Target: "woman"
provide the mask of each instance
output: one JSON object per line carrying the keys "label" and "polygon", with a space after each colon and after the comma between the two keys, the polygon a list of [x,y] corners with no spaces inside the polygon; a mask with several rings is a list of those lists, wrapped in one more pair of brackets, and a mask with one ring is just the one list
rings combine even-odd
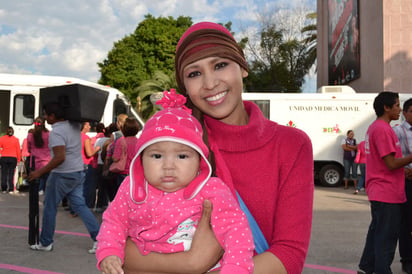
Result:
{"label": "woman", "polygon": [[92,163],[95,155],[97,154],[100,149],[100,147],[93,148],[92,140],[87,134],[90,130],[91,127],[89,122],[83,122],[81,129],[82,151],[82,156],[86,174],[84,183],[83,188],[83,195],[85,199],[87,206],[92,209],[94,208],[96,191],[95,171],[94,171]]}
{"label": "woman", "polygon": [[345,175],[344,176],[344,184],[345,184],[344,188],[347,189],[348,187],[348,182],[351,178],[353,180],[355,190],[357,187],[357,165],[355,162],[357,148],[356,139],[354,139],[354,134],[353,130],[348,130],[347,132],[347,136],[346,138],[342,140],[342,144],[341,145],[344,152],[343,158]]}
{"label": "woman", "polygon": [[[27,140],[27,144],[28,150],[31,156],[34,157],[34,169],[37,170],[43,168],[51,159],[50,150],[48,146],[49,142],[49,131],[45,126],[45,122],[43,118],[37,117],[34,123],[34,128],[32,132],[28,134]],[[46,182],[49,174],[47,173],[39,177],[39,194],[43,195],[46,188]],[[31,167],[31,160],[30,165]]]}
{"label": "woman", "polygon": [[1,158],[0,156],[1,174],[1,188],[3,193],[8,193],[6,192],[13,193],[14,191],[14,185],[13,180],[16,166],[20,162],[21,158],[21,151],[19,141],[14,135],[14,131],[12,127],[6,127],[6,134],[0,138],[0,152]]}
{"label": "woman", "polygon": [[[264,118],[258,107],[250,102],[242,102],[243,80],[248,74],[247,64],[242,51],[228,30],[220,25],[208,22],[203,22],[194,25],[185,32],[178,43],[175,60],[176,78],[180,92],[188,97],[188,105],[203,125],[206,141],[211,150],[212,157],[210,161],[215,168],[216,175],[222,179],[232,190],[238,192],[259,226],[269,246],[264,252],[254,257],[255,273],[301,273],[309,245],[312,216],[313,194],[313,159],[311,143],[306,134],[296,129],[279,125]],[[188,252],[163,255],[152,253],[142,257],[129,239],[126,249],[125,270],[130,271],[197,273],[206,271],[208,267],[217,261],[222,251],[208,223],[210,217],[211,205],[206,201],[203,208],[204,213],[196,232],[191,248]]]}
{"label": "woman", "polygon": [[116,193],[118,188],[124,179],[129,173],[130,164],[132,160],[136,154],[137,150],[136,149],[137,140],[136,136],[139,130],[139,125],[137,120],[130,118],[126,118],[123,125],[121,129],[123,135],[118,141],[119,146],[116,143],[112,157],[113,163],[119,162],[123,156],[125,159],[125,165],[123,170],[119,171],[116,180]]}

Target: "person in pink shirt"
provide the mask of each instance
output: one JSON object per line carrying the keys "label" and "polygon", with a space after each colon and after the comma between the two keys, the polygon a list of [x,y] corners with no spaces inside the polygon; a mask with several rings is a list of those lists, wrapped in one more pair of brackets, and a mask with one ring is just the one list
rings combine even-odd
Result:
{"label": "person in pink shirt", "polygon": [[159,103],[165,108],[158,112],[146,123],[137,145],[137,153],[131,164],[130,175],[122,184],[115,198],[103,215],[103,221],[97,239],[98,243],[96,253],[99,269],[104,273],[123,273],[122,266],[124,258],[126,239],[130,237],[141,253],[146,255],[152,252],[165,253],[174,253],[190,250],[193,236],[197,228],[202,212],[202,204],[206,199],[214,204],[211,225],[221,246],[225,251],[222,260],[211,269],[216,270],[220,269],[220,273],[253,273],[253,239],[247,219],[227,185],[217,177],[211,177],[212,170],[207,158],[209,151],[202,139],[202,129],[200,123],[190,114],[190,110],[184,107],[185,97],[178,95],[172,90],[164,93],[164,97]]}
{"label": "person in pink shirt", "polygon": [[[37,117],[34,122],[34,130],[28,134],[27,141],[27,147],[30,154],[34,159],[34,170],[38,170],[44,167],[51,159],[50,150],[48,146],[49,144],[49,132],[45,125],[45,120],[41,117]],[[39,194],[43,195],[46,188],[46,183],[49,173],[44,173],[39,179]],[[31,160],[30,163],[30,168],[33,168],[31,165]]]}
{"label": "person in pink shirt", "polygon": [[355,163],[359,165],[360,173],[360,175],[354,194],[358,194],[364,186],[366,177],[366,162],[365,145],[365,141],[362,141],[358,144],[357,149],[357,154],[355,159]]}
{"label": "person in pink shirt", "polygon": [[357,273],[392,273],[391,266],[394,256],[400,231],[401,213],[402,204],[406,202],[405,187],[404,166],[412,162],[412,154],[403,157],[399,139],[390,125],[391,120],[398,120],[400,116],[401,110],[398,93],[385,91],[378,94],[374,101],[373,105],[377,118],[368,128],[365,139],[366,165],[366,182],[365,186],[370,204],[372,220],[369,227],[363,252],[359,264],[360,269]]}
{"label": "person in pink shirt", "polygon": [[129,173],[129,170],[132,159],[135,157],[137,150],[136,145],[138,140],[136,136],[140,128],[138,123],[136,119],[130,118],[126,118],[123,125],[121,129],[123,136],[119,138],[116,142],[114,150],[112,157],[113,162],[118,162],[122,157],[126,157],[125,166],[123,170],[119,172],[119,173],[116,177],[116,183],[117,189]]}

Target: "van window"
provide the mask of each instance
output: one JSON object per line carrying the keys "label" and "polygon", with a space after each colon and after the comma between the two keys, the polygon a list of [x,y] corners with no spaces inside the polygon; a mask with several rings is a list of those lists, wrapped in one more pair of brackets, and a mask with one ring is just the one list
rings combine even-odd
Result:
{"label": "van window", "polygon": [[117,116],[120,114],[125,114],[130,115],[129,107],[127,106],[123,100],[119,99],[115,99],[113,103],[113,117],[112,121],[115,122],[117,122]]}
{"label": "van window", "polygon": [[249,100],[247,101],[251,101],[258,105],[258,106],[261,110],[264,116],[268,119],[270,119],[270,100]]}
{"label": "van window", "polygon": [[34,121],[35,98],[33,95],[19,94],[14,97],[14,102],[13,107],[14,105],[13,118],[13,123],[16,125],[32,125]]}
{"label": "van window", "polygon": [[9,122],[10,102],[10,91],[8,90],[0,90],[0,136],[4,134],[7,126],[9,126]]}

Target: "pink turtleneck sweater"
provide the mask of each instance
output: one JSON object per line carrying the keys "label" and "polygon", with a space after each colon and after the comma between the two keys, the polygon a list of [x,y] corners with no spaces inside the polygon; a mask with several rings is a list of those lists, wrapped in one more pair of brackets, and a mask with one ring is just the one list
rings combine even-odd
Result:
{"label": "pink turtleneck sweater", "polygon": [[269,245],[269,251],[280,259],[289,274],[301,274],[308,249],[311,231],[314,183],[313,178],[313,159],[312,146],[309,138],[305,133],[294,128],[279,125],[265,118],[258,107],[253,103],[244,101],[249,117],[249,125],[241,126],[228,125],[206,116],[205,121],[208,129],[211,148],[215,153],[217,169],[217,174],[233,191],[233,187],[237,190],[260,227]]}

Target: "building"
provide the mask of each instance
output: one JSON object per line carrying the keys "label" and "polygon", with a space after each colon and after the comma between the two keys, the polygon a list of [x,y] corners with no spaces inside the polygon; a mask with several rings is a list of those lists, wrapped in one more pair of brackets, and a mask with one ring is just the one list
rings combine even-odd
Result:
{"label": "building", "polygon": [[350,86],[358,92],[379,92],[385,90],[404,93],[412,93],[412,0],[406,0],[317,0],[317,64],[318,68],[317,75],[317,87],[340,84]]}

